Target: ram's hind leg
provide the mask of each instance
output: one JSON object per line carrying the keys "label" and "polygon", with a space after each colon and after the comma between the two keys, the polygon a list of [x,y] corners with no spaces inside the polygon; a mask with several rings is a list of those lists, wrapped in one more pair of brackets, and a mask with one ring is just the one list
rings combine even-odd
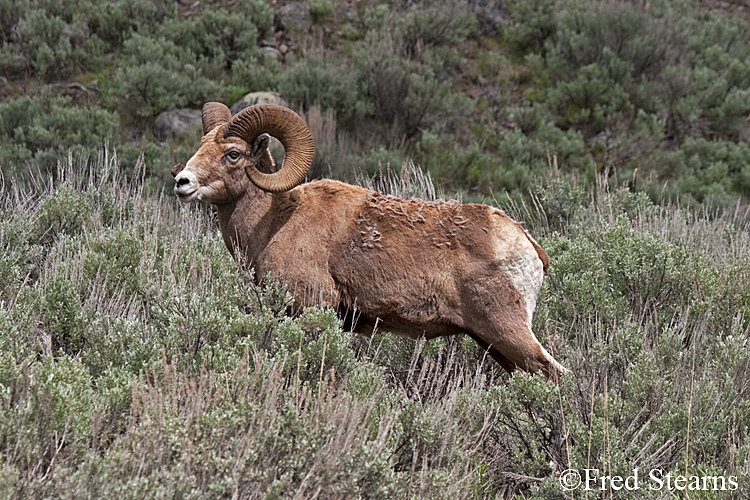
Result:
{"label": "ram's hind leg", "polygon": [[482,348],[488,350],[489,354],[505,369],[510,372],[516,369],[532,373],[541,372],[547,380],[558,381],[560,376],[568,371],[554,359],[538,341],[532,332],[527,328],[509,331],[498,334],[494,332],[488,334],[487,330],[481,334],[468,333]]}
{"label": "ram's hind leg", "polygon": [[468,318],[465,325],[471,336],[496,359],[501,366],[509,371],[517,369],[533,373],[540,372],[549,380],[557,381],[566,371],[546,350],[539,342],[530,328],[530,312],[523,297],[510,286],[501,293],[491,296],[484,294],[472,297],[464,303],[464,318]]}
{"label": "ram's hind leg", "polygon": [[499,351],[491,345],[486,342],[480,337],[473,333],[467,331],[467,334],[499,364],[503,368],[510,373],[514,372],[515,365]]}

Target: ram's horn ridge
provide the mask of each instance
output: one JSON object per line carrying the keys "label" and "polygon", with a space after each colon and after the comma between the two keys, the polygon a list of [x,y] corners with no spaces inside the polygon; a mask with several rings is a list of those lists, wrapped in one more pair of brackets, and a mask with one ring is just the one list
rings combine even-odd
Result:
{"label": "ram's horn ridge", "polygon": [[302,182],[312,162],[314,151],[314,146],[312,136],[305,122],[295,113],[291,110],[282,106],[274,105],[256,105],[244,109],[236,115],[229,121],[225,135],[239,137],[250,143],[261,133],[266,133],[277,138],[285,148],[285,159],[281,169],[277,172],[271,174],[260,172],[254,165],[249,164],[246,169],[247,175],[254,184],[265,191],[274,192],[287,191]]}
{"label": "ram's horn ridge", "polygon": [[216,102],[209,102],[203,105],[202,114],[203,134],[205,135],[218,126],[225,124],[231,119],[231,114],[229,108],[222,103]]}

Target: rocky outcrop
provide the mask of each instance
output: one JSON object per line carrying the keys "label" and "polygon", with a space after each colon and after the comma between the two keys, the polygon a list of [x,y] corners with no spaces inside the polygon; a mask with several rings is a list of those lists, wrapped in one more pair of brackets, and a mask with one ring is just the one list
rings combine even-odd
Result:
{"label": "rocky outcrop", "polygon": [[275,104],[284,106],[288,105],[283,100],[277,92],[253,92],[247,94],[244,96],[230,107],[230,111],[233,115],[245,108],[257,104]]}
{"label": "rocky outcrop", "polygon": [[312,25],[312,16],[309,4],[306,2],[291,2],[279,8],[275,12],[275,21],[278,29],[285,30],[292,30],[307,31]]}
{"label": "rocky outcrop", "polygon": [[201,111],[196,109],[186,108],[180,108],[162,112],[156,117],[153,128],[154,136],[157,140],[163,142],[170,138],[177,138],[184,137],[192,132],[201,130]]}

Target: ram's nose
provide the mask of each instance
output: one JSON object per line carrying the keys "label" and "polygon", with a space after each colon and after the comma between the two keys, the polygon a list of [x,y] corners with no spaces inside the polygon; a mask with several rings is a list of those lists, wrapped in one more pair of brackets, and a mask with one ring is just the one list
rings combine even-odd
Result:
{"label": "ram's nose", "polygon": [[176,165],[171,169],[171,173],[175,178],[185,167],[185,165],[181,163]]}
{"label": "ram's nose", "polygon": [[182,171],[175,176],[174,193],[183,201],[191,201],[194,199],[199,186],[194,177],[190,172]]}

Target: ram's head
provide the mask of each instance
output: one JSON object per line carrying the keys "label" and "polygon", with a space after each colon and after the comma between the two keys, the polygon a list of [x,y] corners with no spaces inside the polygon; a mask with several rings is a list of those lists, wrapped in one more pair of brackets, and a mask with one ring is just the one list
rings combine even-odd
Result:
{"label": "ram's head", "polygon": [[[231,202],[247,189],[249,181],[263,191],[274,192],[287,191],[302,182],[312,162],[314,150],[312,137],[306,124],[297,114],[285,107],[274,105],[258,105],[249,107],[232,117],[228,108],[220,103],[211,102],[204,105],[202,117],[204,135],[199,149],[185,165],[177,165],[171,170],[175,180],[174,192],[180,200],[187,202],[196,200],[208,203],[221,204]],[[268,148],[271,135],[277,138],[285,148],[286,155],[281,169],[275,172],[275,165]]]}

